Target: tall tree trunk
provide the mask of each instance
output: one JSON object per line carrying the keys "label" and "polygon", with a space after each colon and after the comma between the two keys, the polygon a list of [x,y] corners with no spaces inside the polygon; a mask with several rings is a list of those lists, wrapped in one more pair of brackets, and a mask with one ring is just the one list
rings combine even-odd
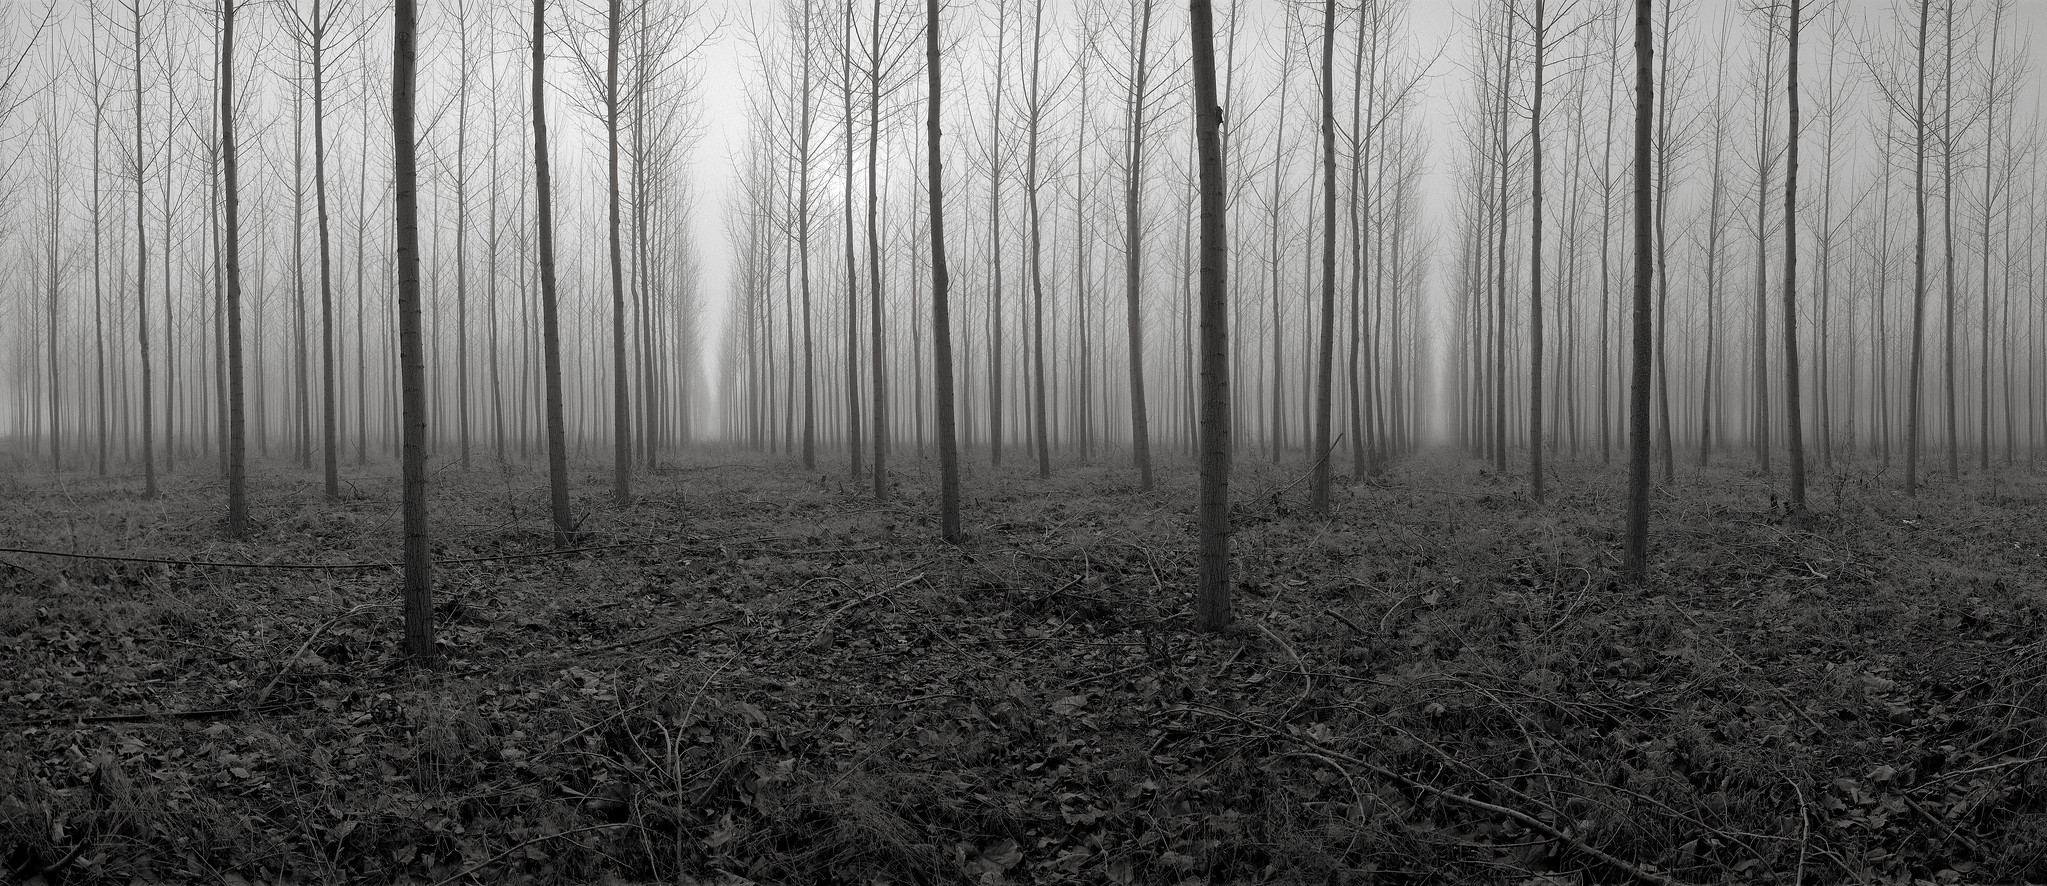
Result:
{"label": "tall tree trunk", "polygon": [[143,152],[143,119],[142,44],[144,38],[142,0],[132,0],[133,44],[134,127],[133,136],[135,187],[136,280],[137,330],[141,371],[141,418],[142,456],[145,480],[144,499],[155,499],[158,495],[154,447],[154,426],[147,290],[148,260],[145,202],[146,164]]}
{"label": "tall tree trunk", "polygon": [[1671,119],[1673,112],[1670,92],[1671,43],[1674,24],[1671,0],[1665,0],[1665,19],[1661,28],[1660,77],[1665,89],[1658,95],[1658,117],[1655,225],[1655,257],[1657,273],[1656,340],[1655,344],[1659,449],[1662,455],[1663,483],[1675,483],[1675,462],[1670,391],[1668,337],[1670,322],[1669,299],[1669,260],[1667,215],[1672,178],[1673,133]]}
{"label": "tall tree trunk", "polygon": [[[1990,468],[1992,443],[1991,424],[1991,388],[1990,359],[1992,340],[1990,332],[1991,298],[1991,258],[1993,250],[1991,231],[1996,201],[1994,188],[1996,113],[1998,100],[1998,52],[2005,9],[2004,3],[1993,3],[1990,31],[1991,44],[1987,66],[1984,163],[1984,195],[1981,260],[1981,308],[1979,312],[1979,470],[1987,473]],[[2008,273],[2009,261],[2008,254],[2005,260]],[[2005,376],[2007,385],[2009,377],[2007,369]]]}
{"label": "tall tree trunk", "polygon": [[854,158],[856,126],[852,100],[854,92],[851,61],[854,44],[854,0],[846,0],[840,75],[844,118],[844,173],[842,177],[842,205],[846,286],[846,368],[847,420],[846,435],[849,458],[849,476],[857,484],[865,468],[861,439],[860,381],[859,368],[859,312],[858,271],[855,248],[855,221],[853,207]]}
{"label": "tall tree trunk", "polygon": [[1230,395],[1228,384],[1229,358],[1227,271],[1226,199],[1221,138],[1222,110],[1217,101],[1212,9],[1209,0],[1189,0],[1197,144],[1201,191],[1200,349],[1201,353],[1201,471],[1199,502],[1200,570],[1196,604],[1198,628],[1218,632],[1230,623],[1229,551]]}
{"label": "tall tree trunk", "polygon": [[50,155],[49,204],[48,236],[45,244],[47,269],[45,282],[48,329],[47,341],[48,378],[46,385],[52,474],[61,473],[63,466],[63,442],[61,418],[62,391],[59,359],[60,299],[59,281],[62,216],[61,166],[62,158],[55,119],[55,83],[50,86],[52,100],[51,115],[46,121]]}
{"label": "tall tree trunk", "polygon": [[1943,108],[1941,116],[1944,295],[1943,304],[1943,370],[1947,473],[1950,480],[1959,479],[1958,391],[1956,373],[1956,320],[1957,300],[1954,221],[1955,178],[1954,173],[1954,106],[1955,88],[1953,66],[1955,51],[1954,17],[1956,4],[1951,0],[1944,7],[1944,33],[1943,72],[1941,82]]}
{"label": "tall tree trunk", "polygon": [[996,45],[994,61],[993,96],[988,145],[989,167],[989,254],[992,265],[987,323],[988,357],[988,407],[990,464],[1000,466],[1004,441],[1003,378],[1003,332],[1004,288],[1001,189],[1003,158],[1003,119],[1008,2],[1001,0],[996,8]]}
{"label": "tall tree trunk", "polygon": [[313,467],[311,420],[310,356],[305,279],[304,233],[305,211],[304,162],[304,109],[305,91],[300,72],[303,68],[303,45],[295,45],[294,74],[292,84],[292,247],[291,252],[292,296],[291,315],[293,336],[289,358],[291,362],[289,381],[292,387],[291,409],[291,442],[294,456],[301,468],[309,470]]}
{"label": "tall tree trunk", "polygon": [[1139,0],[1141,8],[1137,37],[1138,51],[1133,55],[1127,125],[1126,184],[1124,193],[1126,225],[1125,283],[1129,350],[1130,398],[1133,460],[1139,472],[1139,491],[1148,493],[1153,487],[1153,478],[1143,361],[1144,355],[1140,305],[1141,259],[1143,235],[1141,207],[1142,167],[1150,41],[1154,0]]}
{"label": "tall tree trunk", "polygon": [[615,506],[624,507],[631,504],[631,461],[632,457],[631,410],[627,372],[626,314],[621,226],[622,201],[620,185],[619,158],[620,101],[618,71],[623,8],[621,0],[608,0],[607,51],[605,94],[608,207],[608,243],[611,284],[613,475],[613,498]]}
{"label": "tall tree trunk", "polygon": [[541,319],[540,323],[543,355],[544,415],[554,545],[565,548],[574,543],[577,528],[571,514],[568,487],[567,454],[553,208],[553,191],[545,106],[545,0],[533,0],[531,83],[530,93],[533,140]]}
{"label": "tall tree trunk", "polygon": [[1652,0],[1634,0],[1636,78],[1634,160],[1634,227],[1635,275],[1632,308],[1629,501],[1625,542],[1625,570],[1631,582],[1640,588],[1647,583],[1649,505],[1651,480],[1650,437],[1650,397],[1653,323],[1651,313],[1652,280],[1651,227],[1651,143],[1655,94],[1651,18]]}
{"label": "tall tree trunk", "polygon": [[1719,407],[1714,390],[1717,379],[1716,359],[1720,270],[1720,220],[1724,196],[1724,147],[1726,132],[1720,88],[1724,73],[1724,62],[1722,70],[1716,74],[1712,157],[1710,161],[1707,226],[1704,262],[1705,292],[1704,349],[1699,410],[1699,467],[1710,465],[1714,444],[1715,416]]}
{"label": "tall tree trunk", "polygon": [[1788,132],[1785,195],[1785,234],[1784,325],[1787,426],[1791,480],[1789,507],[1796,513],[1806,508],[1806,482],[1803,442],[1800,368],[1796,332],[1797,280],[1797,186],[1800,110],[1798,88],[1798,61],[1801,0],[1789,0],[1787,74]]}
{"label": "tall tree trunk", "polygon": [[1532,500],[1538,504],[1544,502],[1542,364],[1544,343],[1542,289],[1543,178],[1542,125],[1547,28],[1545,0],[1535,0],[1533,28],[1533,76],[1530,127],[1531,163],[1530,344],[1530,487]]}
{"label": "tall tree trunk", "polygon": [[[1769,185],[1773,149],[1768,97],[1768,83],[1774,67],[1774,53],[1777,7],[1771,5],[1768,9],[1765,42],[1763,85],[1757,91],[1759,129],[1757,168],[1758,172],[1755,281],[1755,301],[1753,317],[1752,375],[1755,397],[1751,406],[1752,444],[1761,472],[1767,476],[1771,471],[1770,392],[1768,369],[1767,315],[1768,311],[1767,261]],[[1784,225],[1795,225],[1795,219],[1785,218]]]}
{"label": "tall tree trunk", "polygon": [[1336,145],[1334,103],[1334,41],[1336,26],[1336,0],[1324,0],[1321,72],[1321,132],[1324,181],[1322,211],[1321,321],[1316,358],[1313,459],[1314,469],[1311,490],[1311,510],[1319,514],[1328,514],[1331,495],[1331,467],[1329,463],[1333,448],[1331,421],[1335,326],[1336,224]]}
{"label": "tall tree trunk", "polygon": [[1927,282],[1926,277],[1927,228],[1926,213],[1926,142],[1928,136],[1926,82],[1926,57],[1930,26],[1930,8],[1933,0],[1920,0],[1917,44],[1916,91],[1913,113],[1914,169],[1913,185],[1915,222],[1913,313],[1911,353],[1909,366],[1906,426],[1906,457],[1904,491],[1909,496],[1916,495],[1917,490],[1923,405],[1924,321]]}
{"label": "tall tree trunk", "polygon": [[926,0],[926,150],[933,285],[933,334],[935,369],[936,428],[941,465],[940,502],[941,537],[950,544],[963,540],[959,507],[959,470],[954,408],[955,403],[949,303],[949,276],[944,238],[943,185],[941,144],[942,76],[939,29],[941,0]]}
{"label": "tall tree trunk", "polygon": [[1498,104],[1497,108],[1499,187],[1495,208],[1497,215],[1493,331],[1493,414],[1492,419],[1494,471],[1502,476],[1507,473],[1509,460],[1508,427],[1508,382],[1506,357],[1508,348],[1508,246],[1510,230],[1509,215],[1511,207],[1512,140],[1508,136],[1510,125],[1512,75],[1514,56],[1514,31],[1518,18],[1510,7],[1505,15],[1506,27],[1502,42]]}
{"label": "tall tree trunk", "polygon": [[1040,82],[1043,35],[1044,0],[1035,0],[1032,30],[1031,71],[1028,87],[1026,182],[1030,231],[1029,241],[1032,296],[1032,368],[1034,384],[1033,401],[1035,444],[1040,479],[1051,476],[1049,419],[1046,390],[1044,327],[1043,239],[1039,189],[1038,162],[1041,123],[1044,111]]}
{"label": "tall tree trunk", "polygon": [[[176,420],[179,403],[177,380],[177,349],[172,267],[174,214],[172,199],[174,165],[170,162],[171,150],[175,140],[174,128],[167,122],[163,143],[161,184],[163,204],[161,243],[163,287],[162,301],[164,322],[163,330],[165,378],[163,420],[164,468],[167,473],[175,470],[177,447]],[[167,121],[174,116],[176,108],[176,86],[167,88]],[[163,65],[165,71],[176,70],[175,47],[167,47]],[[165,26],[170,26],[170,12],[165,11]]]}
{"label": "tall tree trunk", "polygon": [[453,176],[455,208],[454,238],[456,307],[455,328],[455,399],[454,412],[459,463],[463,472],[472,468],[469,335],[470,319],[468,301],[469,262],[466,247],[469,239],[467,146],[469,129],[467,112],[469,103],[472,64],[468,6],[464,1],[453,11],[458,32],[457,126]]}
{"label": "tall tree trunk", "polygon": [[1600,260],[1600,283],[1598,385],[1600,450],[1602,466],[1610,463],[1613,437],[1612,418],[1614,412],[1611,392],[1613,373],[1609,367],[1613,326],[1611,299],[1611,234],[1613,210],[1613,191],[1612,141],[1614,117],[1614,97],[1619,91],[1619,31],[1620,9],[1614,11],[1615,22],[1611,42],[1614,57],[1610,59],[1602,146]]}
{"label": "tall tree trunk", "polygon": [[333,300],[330,217],[326,177],[325,106],[325,73],[324,40],[328,24],[322,13],[321,0],[314,0],[310,30],[312,74],[314,145],[314,182],[319,265],[322,342],[322,443],[324,492],[329,499],[339,499],[338,457],[338,403],[335,328],[336,322]]}
{"label": "tall tree trunk", "polygon": [[795,160],[799,168],[797,195],[798,207],[797,241],[802,312],[803,360],[803,409],[802,456],[805,470],[815,470],[816,432],[815,351],[813,336],[809,263],[810,159],[812,112],[811,36],[812,32],[811,0],[803,0],[803,17],[801,25],[803,46],[802,87],[799,97],[800,119]]}
{"label": "tall tree trunk", "polygon": [[404,444],[403,484],[405,652],[418,666],[431,667],[435,660],[426,492],[426,412],[424,351],[421,338],[421,307],[415,121],[417,0],[396,0],[393,45],[393,138],[396,199],[399,329],[403,380]]}
{"label": "tall tree trunk", "polygon": [[243,348],[239,210],[239,178],[238,149],[234,134],[235,112],[233,101],[233,55],[237,0],[219,0],[222,18],[219,66],[217,80],[221,152],[224,181],[226,293],[228,448],[227,467],[227,532],[237,540],[247,536],[247,517],[245,373],[243,362]]}
{"label": "tall tree trunk", "polygon": [[874,493],[877,501],[888,499],[887,455],[888,441],[888,399],[884,347],[881,255],[879,234],[877,178],[882,65],[881,22],[883,8],[881,0],[874,0],[870,25],[867,168],[867,206],[866,225],[869,272],[871,379],[873,402],[873,473]]}

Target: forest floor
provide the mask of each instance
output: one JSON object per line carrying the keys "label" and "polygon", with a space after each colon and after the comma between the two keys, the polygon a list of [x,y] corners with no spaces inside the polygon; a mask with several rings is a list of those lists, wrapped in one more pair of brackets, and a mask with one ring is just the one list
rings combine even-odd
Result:
{"label": "forest floor", "polygon": [[[771,457],[697,455],[640,478],[634,507],[613,509],[599,471],[575,476],[586,551],[515,559],[548,549],[543,467],[439,465],[433,486],[440,669],[422,674],[401,662],[394,569],[261,569],[0,555],[0,879],[42,883],[1542,883],[1985,883],[2047,880],[2047,476],[2018,471],[1898,494],[1896,475],[1859,467],[1817,477],[1810,519],[1786,519],[1773,481],[1740,468],[1685,469],[1656,495],[1653,579],[1641,590],[1617,582],[1621,470],[1565,463],[1545,507],[1527,501],[1524,482],[1450,455],[1422,456],[1340,489],[1331,519],[1306,514],[1300,472],[1243,460],[1236,483],[1236,628],[1217,636],[1191,632],[1193,473],[1177,463],[1144,495],[1123,468],[1064,464],[1048,482],[1022,467],[970,471],[964,546],[937,543],[929,465],[913,463],[883,505],[852,483]],[[136,498],[137,481],[43,472],[0,456],[0,546],[210,563],[375,564],[397,559],[399,487],[391,464],[350,471],[342,501],[324,501],[316,474],[269,463],[254,472],[252,538],[223,539],[223,493],[202,464],[187,464],[155,502]]]}

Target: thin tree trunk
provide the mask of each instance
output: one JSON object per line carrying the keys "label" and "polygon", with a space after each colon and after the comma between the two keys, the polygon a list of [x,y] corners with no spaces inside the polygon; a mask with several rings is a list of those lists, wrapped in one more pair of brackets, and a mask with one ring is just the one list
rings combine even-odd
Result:
{"label": "thin tree trunk", "polygon": [[1140,305],[1140,281],[1143,232],[1141,209],[1142,163],[1150,40],[1154,0],[1140,0],[1142,7],[1137,37],[1139,50],[1134,54],[1128,113],[1125,202],[1126,231],[1125,280],[1129,349],[1130,399],[1133,459],[1139,473],[1139,492],[1150,492],[1153,487],[1153,478],[1143,361],[1144,355]]}
{"label": "thin tree trunk", "polygon": [[882,63],[881,24],[883,9],[881,0],[874,0],[870,29],[867,182],[867,215],[866,219],[870,291],[871,381],[873,401],[873,473],[874,493],[877,501],[888,499],[887,451],[888,445],[887,375],[883,357],[884,353],[882,278],[878,216],[879,200],[877,188]]}
{"label": "thin tree trunk", "polygon": [[1531,163],[1530,344],[1530,487],[1532,500],[1539,505],[1544,501],[1544,483],[1542,459],[1543,435],[1542,363],[1544,343],[1542,289],[1543,178],[1542,121],[1547,31],[1545,0],[1535,0],[1533,31],[1533,76],[1530,125]]}
{"label": "thin tree trunk", "polygon": [[959,464],[955,428],[953,366],[949,305],[949,276],[944,238],[943,187],[941,143],[942,75],[939,31],[941,0],[926,0],[926,45],[927,95],[926,100],[927,168],[933,284],[933,336],[935,367],[936,428],[941,465],[940,502],[941,538],[950,543],[963,541],[959,505]]}
{"label": "thin tree trunk", "polygon": [[1798,60],[1801,0],[1790,0],[1787,30],[1787,96],[1789,120],[1785,194],[1785,236],[1784,325],[1787,426],[1791,480],[1789,507],[1796,513],[1806,508],[1806,483],[1802,423],[1799,356],[1796,333],[1797,279],[1797,181],[1800,114],[1798,87]]}
{"label": "thin tree trunk", "polygon": [[240,253],[238,148],[234,137],[233,56],[236,0],[221,0],[222,22],[218,81],[221,154],[224,179],[226,292],[228,448],[227,463],[227,534],[239,540],[247,535],[248,512],[246,470],[246,421],[241,308],[242,302]]}
{"label": "thin tree trunk", "polygon": [[859,359],[859,312],[858,271],[855,248],[853,197],[855,136],[856,128],[852,99],[853,87],[851,60],[854,40],[854,0],[846,0],[841,69],[841,83],[844,123],[844,173],[842,177],[842,205],[846,286],[846,436],[849,458],[849,476],[856,483],[861,479],[866,461],[862,455]]}
{"label": "thin tree trunk", "polygon": [[812,119],[811,35],[812,31],[811,0],[802,0],[804,8],[801,26],[803,44],[802,87],[799,99],[801,109],[796,160],[799,168],[797,244],[800,262],[799,271],[801,291],[804,374],[802,447],[803,463],[806,470],[815,470],[816,432],[815,350],[813,335],[809,264],[810,150]]}
{"label": "thin tree trunk", "polygon": [[1944,105],[1941,118],[1942,166],[1943,250],[1944,277],[1943,324],[1944,333],[1943,368],[1947,474],[1950,480],[1959,479],[1958,393],[1956,373],[1956,305],[1957,301],[1954,223],[1954,85],[1953,65],[1955,50],[1954,19],[1955,2],[1951,0],[1944,7],[1944,67],[1941,84]]}
{"label": "thin tree trunk", "polygon": [[618,80],[619,53],[623,11],[621,0],[609,0],[607,24],[607,61],[605,86],[608,255],[611,279],[612,384],[613,480],[613,502],[620,508],[632,503],[631,484],[632,439],[631,434],[631,404],[628,381],[625,295],[621,229],[622,199],[620,189],[619,156],[620,99]]}
{"label": "thin tree trunk", "polygon": [[133,136],[135,187],[136,281],[137,330],[141,371],[141,418],[142,456],[145,480],[144,499],[155,499],[158,495],[154,449],[153,402],[147,295],[148,261],[145,202],[146,166],[143,153],[143,97],[142,66],[143,18],[141,0],[133,0],[133,82],[135,98],[133,113],[134,128]]}
{"label": "thin tree trunk", "polygon": [[1043,0],[1036,0],[1034,7],[1031,60],[1031,74],[1028,87],[1026,183],[1030,230],[1029,242],[1032,295],[1032,355],[1034,387],[1033,398],[1035,441],[1040,479],[1049,478],[1051,474],[1044,348],[1044,289],[1042,264],[1043,244],[1038,172],[1039,141],[1043,111],[1040,81],[1043,35]]}
{"label": "thin tree trunk", "polygon": [[339,499],[338,456],[338,400],[330,220],[326,176],[324,40],[327,26],[320,0],[313,0],[311,30],[314,148],[314,180],[320,283],[323,394],[322,427],[323,475],[326,497]]}
{"label": "thin tree trunk", "polygon": [[1909,497],[1917,493],[1923,399],[1924,329],[1925,324],[1927,227],[1926,220],[1926,142],[1927,138],[1926,55],[1929,34],[1931,0],[1920,0],[1914,114],[1914,179],[1913,183],[1915,224],[1913,314],[1911,351],[1908,381],[1906,428],[1906,457],[1904,491]]}

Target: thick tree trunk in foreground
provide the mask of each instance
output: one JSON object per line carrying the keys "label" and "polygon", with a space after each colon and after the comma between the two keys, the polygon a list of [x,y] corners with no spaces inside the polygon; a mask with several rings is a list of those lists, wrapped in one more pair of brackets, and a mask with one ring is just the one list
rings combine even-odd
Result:
{"label": "thick tree trunk in foreground", "polygon": [[1201,209],[1200,322],[1200,488],[1198,510],[1200,561],[1195,621],[1202,630],[1217,631],[1230,624],[1228,483],[1231,464],[1228,326],[1226,200],[1221,139],[1222,111],[1217,102],[1212,8],[1209,0],[1189,0]]}
{"label": "thick tree trunk in foreground", "polygon": [[1650,406],[1653,326],[1651,312],[1652,281],[1650,144],[1653,126],[1654,82],[1650,0],[1634,0],[1636,69],[1634,234],[1636,263],[1632,312],[1631,372],[1629,417],[1630,439],[1629,499],[1625,541],[1625,570],[1630,581],[1638,586],[1646,583],[1650,486]]}
{"label": "thick tree trunk in foreground", "polygon": [[1316,352],[1314,421],[1314,438],[1310,455],[1314,459],[1310,508],[1316,513],[1327,514],[1331,495],[1331,419],[1335,321],[1336,161],[1334,114],[1334,46],[1336,0],[1325,0],[1322,42],[1321,85],[1321,130],[1323,171],[1321,293],[1321,322]]}
{"label": "thick tree trunk in foreground", "polygon": [[534,159],[543,361],[544,417],[549,474],[550,504],[555,546],[566,547],[573,543],[575,532],[568,492],[564,405],[554,234],[552,182],[544,98],[545,92],[545,0],[533,0],[531,110],[534,139]]}
{"label": "thick tree trunk in foreground", "polygon": [[426,503],[426,404],[424,350],[422,341],[417,168],[415,126],[417,0],[396,0],[394,19],[392,101],[397,240],[398,306],[403,422],[404,617],[406,654],[417,666],[432,666],[435,658]]}
{"label": "thick tree trunk in foreground", "polygon": [[1806,504],[1806,481],[1803,442],[1799,355],[1796,334],[1797,253],[1796,216],[1800,110],[1798,88],[1798,60],[1801,0],[1789,0],[1787,97],[1789,121],[1785,194],[1785,275],[1783,296],[1787,425],[1791,481],[1789,505],[1793,511],[1804,511]]}

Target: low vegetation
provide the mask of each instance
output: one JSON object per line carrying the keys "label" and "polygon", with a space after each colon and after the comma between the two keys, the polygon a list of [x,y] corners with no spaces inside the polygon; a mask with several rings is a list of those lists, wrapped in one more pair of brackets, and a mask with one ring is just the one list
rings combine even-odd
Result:
{"label": "low vegetation", "polygon": [[0,553],[0,878],[37,883],[1416,883],[1487,882],[1984,883],[2047,879],[2047,485],[2037,476],[1968,479],[1902,498],[1894,478],[1863,468],[1816,479],[1813,516],[1788,517],[1771,480],[1732,469],[1686,472],[1658,494],[1652,582],[1640,590],[1617,583],[1620,485],[1614,470],[1565,463],[1545,507],[1527,502],[1525,478],[1492,476],[1475,461],[1427,456],[1341,490],[1330,520],[1306,515],[1301,477],[1242,459],[1237,486],[1237,626],[1222,636],[1192,632],[1192,466],[1163,470],[1156,494],[1137,494],[1128,470],[1068,465],[1052,480],[980,467],[967,482],[968,543],[939,545],[923,468],[878,507],[854,483],[735,453],[680,463],[644,478],[639,504],[621,512],[602,500],[602,476],[581,476],[584,550],[550,555],[544,475],[527,466],[436,475],[437,618],[444,668],[420,674],[399,656],[396,561],[399,487],[388,466],[347,477],[341,502],[324,501],[316,477],[272,466],[255,473],[251,541],[223,541],[220,489],[191,475],[166,479],[161,501],[137,502],[132,482],[8,470],[0,500],[8,547],[157,560],[340,566],[273,570]]}

